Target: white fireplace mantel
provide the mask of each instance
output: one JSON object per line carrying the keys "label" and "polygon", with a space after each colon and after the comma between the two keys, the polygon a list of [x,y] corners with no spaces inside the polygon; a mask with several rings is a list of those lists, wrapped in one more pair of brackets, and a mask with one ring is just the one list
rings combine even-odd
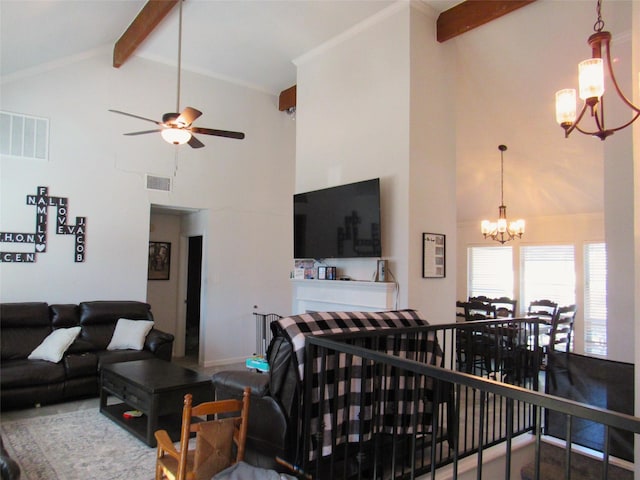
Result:
{"label": "white fireplace mantel", "polygon": [[292,310],[293,314],[300,314],[312,311],[382,311],[396,309],[396,283],[386,282],[352,281],[332,280],[310,280],[292,279],[293,291],[293,299]]}

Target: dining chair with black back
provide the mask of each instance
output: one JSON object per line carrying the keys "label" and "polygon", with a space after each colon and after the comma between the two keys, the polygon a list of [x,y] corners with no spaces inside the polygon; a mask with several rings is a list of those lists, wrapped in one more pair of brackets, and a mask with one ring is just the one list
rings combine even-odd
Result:
{"label": "dining chair with black back", "polygon": [[[466,372],[472,373],[479,369],[482,376],[485,374],[490,375],[493,370],[490,353],[491,349],[490,341],[486,333],[487,327],[479,325],[477,329],[466,327],[458,330],[458,359],[460,364]],[[456,302],[457,311],[463,310],[465,322],[474,322],[474,321],[495,319],[495,309],[488,303],[481,301],[469,301],[467,302]]]}
{"label": "dining chair with black back", "polygon": [[482,301],[475,300],[473,301],[469,301],[464,303],[465,321],[472,321],[492,319],[496,318],[496,312],[494,307],[490,303]]}
{"label": "dining chair with black back", "polygon": [[479,295],[477,296],[469,296],[468,298],[468,302],[480,302],[488,304],[490,304],[492,299],[484,295]]}
{"label": "dining chair with black back", "polygon": [[[570,305],[558,308],[552,321],[550,333],[547,335],[542,335],[540,343],[547,358],[547,371],[550,378],[556,388],[556,382],[555,373],[557,368],[555,360],[557,354],[565,354],[568,363],[569,354],[572,349],[572,341],[575,319],[577,311],[576,305]],[[569,369],[569,382],[574,383]]]}
{"label": "dining chair with black back", "polygon": [[504,296],[498,298],[490,299],[490,305],[494,307],[496,317],[502,317],[515,318],[517,315],[517,300],[512,299],[508,297]]}
{"label": "dining chair with black back", "polygon": [[527,316],[532,317],[537,317],[546,322],[550,325],[555,315],[558,308],[558,303],[547,299],[543,299],[541,300],[535,300],[530,302],[527,312]]}

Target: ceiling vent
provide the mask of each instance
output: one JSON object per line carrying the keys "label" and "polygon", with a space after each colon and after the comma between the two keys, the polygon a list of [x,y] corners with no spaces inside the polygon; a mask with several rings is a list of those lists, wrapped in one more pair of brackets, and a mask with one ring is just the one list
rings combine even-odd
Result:
{"label": "ceiling vent", "polygon": [[151,190],[169,192],[171,191],[171,178],[167,177],[161,177],[148,174],[146,176],[146,189]]}
{"label": "ceiling vent", "polygon": [[18,158],[26,159],[47,160],[48,156],[49,128],[49,119],[2,111],[0,111],[0,154]]}

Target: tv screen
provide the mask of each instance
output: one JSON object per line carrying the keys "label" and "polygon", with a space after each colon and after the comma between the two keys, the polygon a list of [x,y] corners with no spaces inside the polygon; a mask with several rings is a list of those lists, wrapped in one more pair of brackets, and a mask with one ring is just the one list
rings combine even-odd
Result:
{"label": "tv screen", "polygon": [[359,257],[381,257],[380,206],[380,193],[379,178],[368,180],[294,195],[294,258],[301,259],[352,258]]}

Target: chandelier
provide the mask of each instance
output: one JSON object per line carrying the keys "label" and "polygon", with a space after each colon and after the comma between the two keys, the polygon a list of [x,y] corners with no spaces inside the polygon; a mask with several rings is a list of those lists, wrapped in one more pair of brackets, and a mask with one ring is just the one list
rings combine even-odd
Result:
{"label": "chandelier", "polygon": [[[601,14],[601,0],[597,0],[597,20],[594,26],[594,33],[589,37],[588,42],[592,49],[592,58],[584,61],[578,65],[579,75],[579,96],[584,102],[582,109],[576,117],[576,89],[564,89],[556,92],[556,120],[565,131],[565,139],[575,129],[584,134],[596,136],[603,140],[617,131],[625,128],[633,123],[640,115],[640,109],[632,104],[621,91],[614,74],[611,61],[610,44],[612,36],[610,32],[603,31],[604,25]],[[630,121],[616,128],[606,128],[604,112],[604,63],[615,90],[622,101],[635,112]],[[579,125],[588,108],[595,123],[596,130],[589,131],[580,127]],[[604,47],[605,57],[602,57]]]}
{"label": "chandelier", "polygon": [[519,219],[508,224],[506,212],[506,207],[504,204],[503,179],[504,175],[503,158],[504,152],[508,148],[504,145],[499,145],[498,148],[501,153],[501,204],[499,207],[499,217],[496,223],[488,220],[483,220],[481,224],[481,232],[485,239],[489,238],[503,244],[516,238],[521,238],[525,230],[525,223],[523,219]]}

